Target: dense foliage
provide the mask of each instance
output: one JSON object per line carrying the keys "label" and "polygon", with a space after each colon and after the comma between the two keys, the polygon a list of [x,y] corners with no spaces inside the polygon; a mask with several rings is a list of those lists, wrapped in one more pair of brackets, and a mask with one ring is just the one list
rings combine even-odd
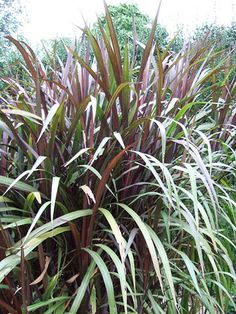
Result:
{"label": "dense foliage", "polygon": [[98,39],[86,26],[79,50],[68,48],[66,63],[60,62],[60,67],[45,66],[28,46],[10,37],[10,41],[18,48],[24,60],[25,75],[17,79],[10,77],[5,79],[9,86],[2,92],[0,108],[0,192],[0,215],[1,219],[0,242],[0,303],[1,313],[163,313],[224,313],[235,309],[234,288],[236,277],[234,268],[236,219],[235,212],[235,106],[236,78],[229,78],[230,61],[224,53],[216,66],[213,62],[215,55],[211,48],[203,43],[186,45],[177,55],[169,54],[169,49],[161,51],[155,41],[157,19],[155,19],[138,67],[131,62],[128,44],[121,52],[110,14],[106,7],[106,30],[101,25]]}
{"label": "dense foliage", "polygon": [[[128,42],[131,48],[131,51],[133,51],[133,46],[135,46],[138,53],[137,57],[140,62],[142,48],[146,43],[150,34],[151,22],[150,18],[147,15],[143,14],[135,4],[127,4],[123,3],[118,5],[109,5],[108,7],[114,26],[117,36],[118,41],[120,45],[122,54],[124,52],[124,48],[127,42]],[[164,50],[168,43],[168,33],[166,29],[158,23],[155,33],[155,39],[158,43],[159,49]],[[92,33],[95,33],[98,38],[100,36],[100,32],[99,25],[95,23],[92,30]],[[99,21],[104,28],[106,24],[106,18],[103,14],[99,19]]]}
{"label": "dense foliage", "polygon": [[12,32],[16,32],[18,28],[21,23],[20,20],[21,6],[18,0],[0,0],[0,36],[1,38],[7,34],[9,34]]}
{"label": "dense foliage", "polygon": [[[5,39],[5,36],[13,33],[16,34],[19,29],[21,25],[21,21],[22,7],[21,3],[17,0],[0,0],[0,78],[4,77],[5,75],[9,75],[16,74],[17,70],[18,60],[21,57],[17,50],[10,45],[9,41]],[[0,88],[3,88],[4,84],[0,81]]]}
{"label": "dense foliage", "polygon": [[216,47],[216,49],[234,49],[236,44],[236,25],[232,24],[231,26],[222,26],[215,24],[206,24],[201,26],[196,29],[193,36],[195,40],[201,38],[205,37],[207,40],[212,41],[212,42]]}

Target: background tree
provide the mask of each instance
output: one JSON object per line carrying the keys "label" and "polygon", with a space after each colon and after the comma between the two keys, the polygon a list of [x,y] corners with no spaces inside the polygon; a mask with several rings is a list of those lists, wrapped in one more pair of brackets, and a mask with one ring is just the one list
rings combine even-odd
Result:
{"label": "background tree", "polygon": [[[230,79],[233,79],[236,75],[235,67],[236,63],[236,23],[229,26],[220,25],[213,23],[215,24],[206,24],[202,25],[195,30],[192,36],[192,42],[201,41],[204,37],[206,42],[208,42],[209,47],[213,47],[213,50],[216,54],[214,58],[212,58],[212,66],[217,66],[221,61],[222,63],[222,58],[221,54],[218,55],[222,50],[225,51],[225,56],[229,54],[228,62],[228,66],[231,70],[229,76]],[[220,75],[223,79],[223,72],[221,72],[217,75]]]}
{"label": "background tree", "polygon": [[232,24],[231,26],[226,26],[215,24],[205,24],[203,25],[202,25],[196,29],[193,35],[193,40],[200,40],[205,37],[206,37],[209,42],[214,42],[215,46],[215,48],[219,50],[222,49],[228,49],[232,50],[235,46],[236,42],[236,25]]}
{"label": "background tree", "polygon": [[20,18],[21,12],[22,14],[22,9],[21,5],[18,0],[0,0],[0,34],[1,38],[8,34],[12,32],[16,32],[21,24]]}
{"label": "background tree", "polygon": [[[19,53],[7,39],[5,39],[5,36],[14,33],[14,36],[20,30],[21,24],[21,17],[23,12],[21,3],[17,0],[0,0],[0,72],[1,70],[0,78],[13,73],[16,73],[18,60],[21,58]],[[3,84],[1,80],[0,86],[1,88]]]}
{"label": "background tree", "polygon": [[[132,49],[133,48],[134,32],[136,33],[137,43],[147,44],[146,43],[150,34],[150,29],[151,21],[149,17],[140,11],[136,5],[132,4],[120,4],[118,5],[109,5],[108,8],[117,34],[118,40],[123,51],[127,39]],[[166,28],[158,24],[156,32],[156,40],[160,49],[164,49],[168,43],[168,34]],[[105,26],[106,23],[104,14],[99,19],[102,25]],[[96,23],[93,28],[93,31],[99,35],[100,31]],[[139,44],[136,46],[139,47]]]}

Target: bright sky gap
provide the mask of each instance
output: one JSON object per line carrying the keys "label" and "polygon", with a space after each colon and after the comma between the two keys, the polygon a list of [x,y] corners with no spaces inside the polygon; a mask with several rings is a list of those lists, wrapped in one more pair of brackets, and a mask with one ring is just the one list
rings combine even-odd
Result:
{"label": "bright sky gap", "polygon": [[[36,42],[42,39],[46,39],[65,36],[78,36],[80,32],[76,26],[83,26],[83,16],[88,23],[92,23],[96,20],[96,16],[103,12],[103,0],[88,0],[84,1],[78,0],[21,0],[28,15],[28,22],[24,24],[23,33],[31,42]],[[170,34],[174,34],[178,29],[177,25],[183,28],[185,32],[189,32],[197,26],[203,23],[216,23],[225,25],[229,25],[236,20],[236,4],[235,0],[177,0],[163,0],[159,17],[159,22],[167,28]],[[153,18],[159,4],[159,0],[136,0],[132,1],[128,0],[124,1],[120,0],[107,0],[107,4],[130,3],[136,3],[142,12],[147,14]]]}

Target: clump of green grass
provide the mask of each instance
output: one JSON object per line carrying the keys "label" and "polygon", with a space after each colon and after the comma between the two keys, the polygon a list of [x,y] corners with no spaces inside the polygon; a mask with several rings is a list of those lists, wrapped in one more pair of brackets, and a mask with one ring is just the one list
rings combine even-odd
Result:
{"label": "clump of green grass", "polygon": [[[29,78],[23,82],[10,78],[4,80],[10,85],[1,97],[0,122],[1,149],[0,204],[1,226],[0,249],[1,313],[197,313],[201,312],[224,313],[234,305],[233,287],[236,279],[234,268],[235,252],[235,202],[234,198],[235,166],[235,113],[233,101],[235,81],[229,81],[227,57],[223,57],[217,66],[212,67],[214,52],[203,44],[185,47],[178,55],[171,56],[166,49],[162,54],[153,41],[157,22],[155,18],[149,39],[144,49],[140,66],[134,69],[127,45],[122,56],[108,9],[105,5],[108,34],[100,27],[102,38],[98,41],[86,26],[81,44],[82,52],[69,48],[66,63],[55,69],[49,65],[46,69],[29,46],[10,37],[10,41],[17,46],[24,59],[24,67]],[[216,80],[218,73],[224,73],[223,81]],[[90,56],[90,50],[94,56],[94,61]]]}

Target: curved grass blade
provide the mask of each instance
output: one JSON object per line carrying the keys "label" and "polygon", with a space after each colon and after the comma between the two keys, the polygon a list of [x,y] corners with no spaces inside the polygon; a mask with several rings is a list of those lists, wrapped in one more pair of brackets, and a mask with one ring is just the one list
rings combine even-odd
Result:
{"label": "curved grass blade", "polygon": [[138,226],[140,231],[142,234],[144,238],[148,248],[153,264],[156,274],[159,280],[160,285],[162,292],[164,292],[163,285],[163,283],[160,270],[158,259],[154,245],[151,237],[150,232],[147,228],[145,224],[141,219],[138,214],[134,212],[131,208],[124,204],[118,203],[118,207],[119,206],[125,210],[134,220]]}
{"label": "curved grass blade", "polygon": [[74,314],[78,313],[79,308],[82,302],[89,284],[94,272],[95,266],[96,268],[96,263],[94,259],[93,258],[84,276],[80,286],[78,290],[75,298],[70,309],[69,314]]}
{"label": "curved grass blade", "polygon": [[107,246],[102,244],[98,244],[97,246],[106,252],[111,258],[116,267],[119,277],[122,295],[124,306],[125,314],[129,313],[128,312],[127,303],[127,291],[126,275],[123,262],[124,261],[120,260],[113,250]]}
{"label": "curved grass blade", "polygon": [[105,263],[99,254],[89,249],[84,249],[92,258],[94,260],[98,267],[101,273],[106,289],[108,299],[109,311],[111,313],[117,314],[117,309],[116,305],[115,296],[113,285],[111,278],[110,273]]}

